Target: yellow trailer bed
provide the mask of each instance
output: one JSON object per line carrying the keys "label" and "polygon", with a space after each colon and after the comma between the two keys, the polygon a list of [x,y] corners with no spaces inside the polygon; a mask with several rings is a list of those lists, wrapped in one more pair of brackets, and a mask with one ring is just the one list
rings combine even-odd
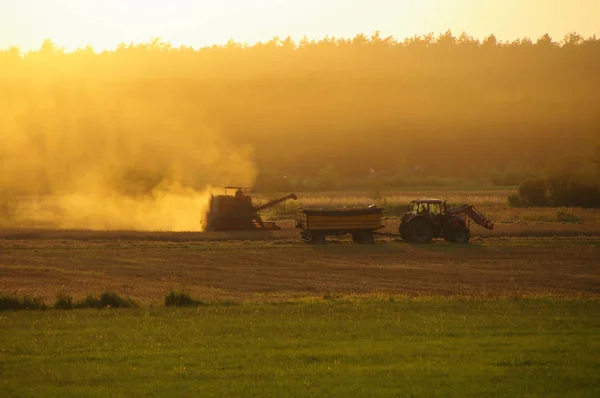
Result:
{"label": "yellow trailer bed", "polygon": [[301,238],[310,243],[325,243],[325,235],[338,235],[351,234],[354,242],[359,243],[373,243],[373,237],[374,231],[384,227],[383,222],[383,217],[384,209],[372,205],[366,208],[342,209],[303,209],[299,211],[296,220],[296,228],[301,229]]}

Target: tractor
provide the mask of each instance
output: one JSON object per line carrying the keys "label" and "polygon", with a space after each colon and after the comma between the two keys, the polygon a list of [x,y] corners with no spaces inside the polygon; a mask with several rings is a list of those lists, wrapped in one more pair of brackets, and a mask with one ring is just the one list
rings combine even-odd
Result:
{"label": "tractor", "polygon": [[470,239],[470,231],[467,216],[479,225],[487,229],[493,230],[495,225],[472,205],[464,205],[447,209],[446,202],[439,199],[421,199],[412,201],[408,207],[408,211],[402,215],[399,227],[399,232],[402,239],[409,242],[422,243],[430,242],[434,238],[442,238],[449,242],[458,243],[468,243]]}
{"label": "tractor", "polygon": [[[273,222],[266,222],[261,219],[259,212],[289,199],[297,200],[297,196],[293,193],[271,201],[262,205],[254,206],[252,202],[252,197],[248,194],[248,188],[238,187],[225,187],[225,195],[221,195],[211,196],[209,207],[206,217],[206,231],[244,231],[267,230],[278,230],[282,229]],[[227,195],[227,189],[235,189],[235,195]]]}

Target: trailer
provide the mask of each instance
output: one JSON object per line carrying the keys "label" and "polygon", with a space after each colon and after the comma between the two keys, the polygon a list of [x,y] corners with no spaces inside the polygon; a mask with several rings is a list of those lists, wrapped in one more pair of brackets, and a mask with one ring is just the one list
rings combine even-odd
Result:
{"label": "trailer", "polygon": [[296,219],[296,229],[301,230],[301,239],[312,244],[325,244],[327,235],[345,235],[350,234],[354,243],[374,243],[374,233],[385,226],[383,222],[384,208],[379,208],[373,205],[363,208],[337,209],[300,209],[297,214]]}

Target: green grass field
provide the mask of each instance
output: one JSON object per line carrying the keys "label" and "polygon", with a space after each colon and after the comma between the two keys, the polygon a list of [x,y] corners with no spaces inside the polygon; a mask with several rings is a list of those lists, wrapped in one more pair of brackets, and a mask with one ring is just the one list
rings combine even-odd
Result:
{"label": "green grass field", "polygon": [[184,309],[146,308],[142,309],[9,312],[0,313],[0,393],[3,397],[186,396],[477,396],[483,397],[552,396],[598,397],[600,393],[600,323],[598,300],[544,297],[525,300],[463,300],[439,298],[397,299],[382,296],[378,299],[339,298],[334,300],[271,304],[210,305]]}

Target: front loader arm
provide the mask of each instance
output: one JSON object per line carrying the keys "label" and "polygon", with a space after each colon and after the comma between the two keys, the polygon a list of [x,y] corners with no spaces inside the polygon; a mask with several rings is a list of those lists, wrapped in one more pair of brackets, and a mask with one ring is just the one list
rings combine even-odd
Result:
{"label": "front loader arm", "polygon": [[453,215],[466,215],[479,225],[487,229],[492,230],[494,229],[494,225],[491,220],[488,219],[479,211],[472,205],[462,205],[464,206],[455,207],[447,210],[447,213]]}

